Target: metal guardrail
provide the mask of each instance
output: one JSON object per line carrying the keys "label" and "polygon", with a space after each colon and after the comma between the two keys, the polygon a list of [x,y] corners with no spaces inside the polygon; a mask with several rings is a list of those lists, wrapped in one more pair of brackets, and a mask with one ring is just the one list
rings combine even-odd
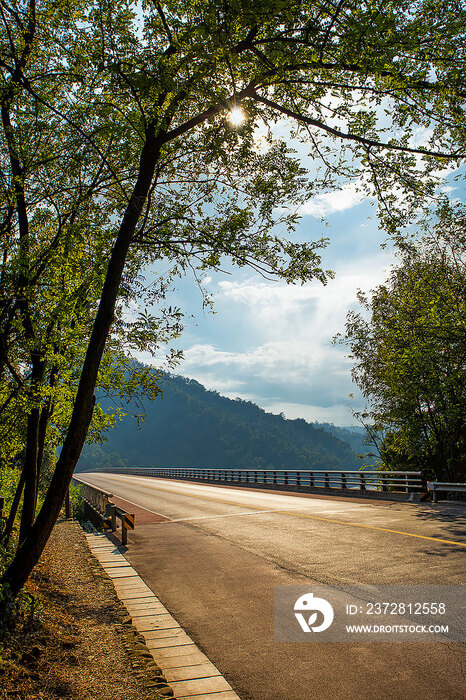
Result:
{"label": "metal guardrail", "polygon": [[135,515],[128,513],[114,504],[108,504],[107,506],[106,513],[110,518],[112,533],[117,530],[116,520],[118,517],[121,521],[121,540],[123,545],[127,545],[127,531],[135,528]]}
{"label": "metal guardrail", "polygon": [[81,488],[83,498],[99,512],[103,516],[105,516],[107,506],[109,503],[109,499],[113,497],[113,494],[102,490],[88,484],[82,481],[77,477],[72,477],[72,483],[73,483]]}
{"label": "metal guardrail", "polygon": [[382,492],[400,492],[409,493],[426,490],[426,485],[419,471],[401,472],[397,471],[385,472],[364,470],[360,471],[300,470],[289,469],[285,470],[252,469],[214,469],[180,468],[124,467],[110,467],[101,470],[105,472],[167,478],[199,480],[228,483],[294,486],[301,487],[365,491]]}
{"label": "metal guardrail", "polygon": [[438,494],[442,492],[449,494],[454,492],[466,494],[466,483],[454,483],[446,482],[428,481],[428,488],[432,495],[432,502],[438,502]]}
{"label": "metal guardrail", "polygon": [[92,509],[94,517],[99,521],[99,524],[111,528],[113,533],[117,530],[116,521],[118,517],[121,521],[121,540],[123,545],[127,545],[127,532],[135,527],[135,515],[128,513],[108,500],[114,496],[112,494],[82,481],[77,477],[73,477],[72,482],[81,488],[83,498],[88,507]]}

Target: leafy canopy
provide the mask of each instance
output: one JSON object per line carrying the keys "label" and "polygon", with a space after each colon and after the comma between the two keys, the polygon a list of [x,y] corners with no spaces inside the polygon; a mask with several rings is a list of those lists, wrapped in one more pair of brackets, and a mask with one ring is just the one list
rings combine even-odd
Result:
{"label": "leafy canopy", "polygon": [[426,476],[451,481],[465,481],[466,470],[466,212],[463,206],[450,207],[446,204],[440,211],[434,231],[426,234],[420,245],[411,245],[404,251],[400,265],[394,268],[387,282],[376,289],[370,298],[360,295],[360,301],[366,311],[364,315],[352,312],[347,318],[346,337],[355,363],[353,377],[368,400],[370,409],[360,417],[371,423],[371,430],[384,465],[391,469],[422,469]]}

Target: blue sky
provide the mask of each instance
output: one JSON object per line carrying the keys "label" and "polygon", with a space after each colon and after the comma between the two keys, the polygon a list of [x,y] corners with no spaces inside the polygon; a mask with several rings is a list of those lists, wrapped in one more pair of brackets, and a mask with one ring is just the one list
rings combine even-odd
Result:
{"label": "blue sky", "polygon": [[[335,270],[335,278],[325,286],[316,281],[302,286],[264,280],[251,270],[229,268],[230,274],[210,273],[203,282],[214,300],[214,313],[203,311],[201,294],[191,277],[180,281],[169,301],[181,307],[186,314],[185,331],[179,343],[185,357],[176,372],[197,380],[208,388],[232,398],[240,397],[254,402],[268,411],[285,414],[289,418],[300,417],[310,421],[326,421],[341,425],[355,424],[351,409],[361,409],[363,401],[356,386],[351,381],[351,364],[345,348],[332,346],[333,335],[344,330],[346,314],[350,308],[357,308],[356,293],[358,287],[368,292],[384,279],[394,258],[390,248],[381,251],[380,244],[387,238],[378,228],[374,208],[368,200],[362,202],[351,186],[344,186],[341,190],[313,198],[305,205],[301,222],[296,232],[296,237],[315,240],[323,236],[331,239],[323,254],[323,268]],[[154,357],[140,352],[139,359],[154,365]],[[321,222],[322,215],[326,217],[327,225]]]}
{"label": "blue sky", "polygon": [[[181,279],[168,302],[177,305],[185,312],[185,330],[177,347],[184,350],[184,359],[177,368],[177,373],[197,380],[205,386],[231,398],[239,397],[256,403],[267,411],[284,414],[288,418],[303,418],[309,421],[331,422],[337,425],[355,425],[352,410],[361,410],[365,401],[351,378],[352,362],[345,347],[332,345],[332,337],[344,331],[347,311],[360,308],[355,297],[358,289],[368,292],[386,279],[391,265],[397,262],[390,242],[383,250],[380,245],[387,242],[387,235],[379,230],[374,200],[363,199],[352,184],[341,183],[340,189],[315,196],[303,206],[301,222],[296,231],[296,239],[317,241],[322,237],[330,238],[329,246],[322,252],[322,268],[335,271],[335,278],[325,286],[316,281],[302,286],[264,280],[250,269],[227,268],[229,274],[211,273],[203,281],[214,302],[214,313],[202,310],[202,295],[191,276]],[[445,181],[445,188],[453,197],[464,196],[450,174]],[[140,352],[137,357],[148,364],[160,365],[160,359]]]}

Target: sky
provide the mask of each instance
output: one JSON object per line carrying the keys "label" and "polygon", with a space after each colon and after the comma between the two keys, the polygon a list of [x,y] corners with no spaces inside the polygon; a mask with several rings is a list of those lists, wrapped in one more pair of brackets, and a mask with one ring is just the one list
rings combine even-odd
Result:
{"label": "sky", "polygon": [[[169,302],[180,307],[185,313],[185,331],[175,347],[183,349],[184,357],[174,372],[198,381],[206,387],[228,397],[250,400],[269,412],[282,413],[289,419],[302,418],[308,421],[329,422],[341,426],[358,425],[353,412],[362,410],[366,402],[351,377],[352,362],[347,346],[331,343],[336,333],[344,333],[346,316],[350,310],[361,310],[356,297],[358,288],[367,293],[386,280],[396,259],[393,247],[378,226],[375,201],[366,198],[351,184],[342,184],[340,189],[314,196],[302,206],[302,218],[295,235],[297,240],[318,240],[323,236],[330,239],[328,247],[322,251],[322,268],[334,270],[335,277],[324,286],[318,280],[301,286],[266,280],[250,269],[227,267],[227,273],[210,273],[203,282],[214,303],[214,313],[202,309],[202,294],[191,276],[178,282],[176,290],[169,298]],[[160,361],[147,353],[137,353],[137,358],[148,364],[160,365]],[[454,180],[446,173],[444,190],[456,197]]]}
{"label": "sky", "polygon": [[[176,369],[176,373],[193,379],[227,397],[250,400],[272,413],[284,413],[286,417],[345,425],[357,424],[351,410],[361,410],[364,402],[357,387],[351,380],[351,361],[346,347],[331,344],[335,334],[343,332],[348,311],[359,307],[355,294],[359,288],[368,292],[384,280],[395,258],[390,246],[383,251],[380,246],[387,236],[379,231],[373,203],[360,197],[350,185],[340,190],[316,196],[304,205],[296,237],[317,240],[323,235],[331,240],[322,255],[322,267],[335,271],[335,277],[324,286],[318,281],[297,285],[265,280],[252,270],[229,268],[229,274],[213,273],[204,278],[204,285],[214,300],[214,313],[203,311],[201,294],[192,278],[181,280],[170,300],[185,311],[185,330],[178,344],[184,351],[184,359]],[[140,352],[136,357],[149,364],[154,364],[154,357]]]}

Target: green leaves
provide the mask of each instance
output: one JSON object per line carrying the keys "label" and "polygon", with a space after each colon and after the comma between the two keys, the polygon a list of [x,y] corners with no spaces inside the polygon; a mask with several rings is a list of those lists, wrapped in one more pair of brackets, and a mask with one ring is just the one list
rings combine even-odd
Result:
{"label": "green leaves", "polygon": [[371,316],[368,321],[358,314],[349,314],[346,329],[346,339],[356,362],[352,373],[371,405],[370,417],[381,442],[379,449],[384,465],[394,469],[422,468],[426,475],[442,479],[463,481],[466,475],[466,363],[466,219],[464,207],[444,205],[439,211],[435,226],[431,232],[426,228],[424,239],[403,254],[401,264],[395,268],[386,284],[377,288],[367,303]]}

